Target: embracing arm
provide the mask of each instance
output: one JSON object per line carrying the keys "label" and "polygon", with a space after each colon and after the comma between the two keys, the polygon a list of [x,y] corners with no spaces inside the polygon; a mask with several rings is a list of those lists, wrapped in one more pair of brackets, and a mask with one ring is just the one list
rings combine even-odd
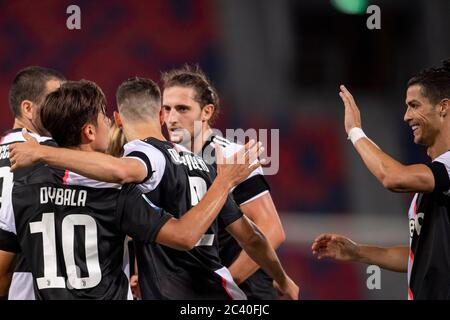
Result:
{"label": "embracing arm", "polygon": [[[190,250],[194,247],[216,218],[229,196],[230,190],[236,185],[244,180],[250,173],[261,165],[259,161],[250,164],[250,160],[254,155],[258,156],[263,150],[260,143],[256,144],[251,140],[242,152],[238,154],[239,161],[229,164],[223,159],[221,149],[217,147],[216,152],[221,161],[218,165],[218,175],[209,189],[197,205],[182,215],[179,219],[175,219],[165,212],[157,213],[153,212],[155,208],[147,197],[139,192],[135,192],[130,195],[122,195],[118,212],[128,214],[120,219],[124,232],[141,241],[148,242],[156,241],[161,244],[180,250]],[[133,190],[134,185],[125,187],[121,192],[128,192]],[[142,197],[152,207],[135,205],[144,203]],[[148,229],[153,230],[149,234]]]}
{"label": "embracing arm", "polygon": [[43,162],[49,165],[74,172],[92,179],[108,182],[124,184],[133,182],[138,183],[142,182],[148,174],[146,166],[139,160],[131,158],[118,158],[98,152],[92,152],[46,146],[38,143],[37,140],[27,133],[22,133],[26,141],[22,143],[17,143],[10,146],[11,171],[24,167],[28,167],[39,162]]}
{"label": "embracing arm", "polygon": [[163,226],[156,239],[157,242],[173,247],[174,245],[184,250],[191,250],[195,246],[202,236],[217,217],[229,196],[229,193],[233,187],[243,181],[250,173],[262,164],[258,161],[251,164],[251,160],[259,156],[264,149],[259,142],[257,145],[254,141],[250,141],[235,157],[240,161],[231,162],[229,158],[224,159],[221,147],[216,147],[216,155],[218,159],[217,169],[218,175],[209,189],[198,204],[190,210],[179,219],[171,219]]}
{"label": "embracing arm", "polygon": [[130,183],[139,183],[144,180],[147,175],[147,170],[145,166],[140,160],[129,158],[118,158],[98,152],[88,152],[55,147],[41,146],[42,150],[40,154],[39,160],[52,166],[62,168],[96,180],[121,184]]}
{"label": "embracing arm", "polygon": [[180,250],[189,250],[193,249],[199,240],[216,218],[228,197],[228,193],[231,189],[233,185],[227,179],[227,177],[217,177],[207,192],[198,204],[192,208],[179,219],[171,218],[161,229],[156,238],[156,242]]}

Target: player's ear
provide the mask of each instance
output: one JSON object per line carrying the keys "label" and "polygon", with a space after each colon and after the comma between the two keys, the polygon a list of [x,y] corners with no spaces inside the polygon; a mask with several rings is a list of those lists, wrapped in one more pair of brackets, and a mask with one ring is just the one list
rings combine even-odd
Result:
{"label": "player's ear", "polygon": [[163,108],[161,108],[159,112],[160,125],[162,126],[165,122],[165,115],[163,111]]}
{"label": "player's ear", "polygon": [[204,106],[202,110],[202,115],[201,117],[202,121],[209,121],[211,118],[215,110],[215,106],[213,104],[209,104],[205,106]]}
{"label": "player's ear", "polygon": [[442,100],[441,101],[439,105],[440,111],[440,116],[442,117],[446,117],[448,112],[449,112],[450,106],[450,99],[446,98]]}
{"label": "player's ear", "polygon": [[23,100],[21,103],[20,107],[21,109],[21,116],[28,120],[32,121],[33,115],[33,102],[29,100]]}
{"label": "player's ear", "polygon": [[123,126],[121,118],[120,113],[116,111],[114,111],[113,114],[115,123],[118,128],[122,128]]}
{"label": "player's ear", "polygon": [[86,124],[82,129],[82,133],[81,131],[82,136],[81,138],[82,142],[87,143],[93,142],[95,139],[96,129],[94,125],[92,124]]}

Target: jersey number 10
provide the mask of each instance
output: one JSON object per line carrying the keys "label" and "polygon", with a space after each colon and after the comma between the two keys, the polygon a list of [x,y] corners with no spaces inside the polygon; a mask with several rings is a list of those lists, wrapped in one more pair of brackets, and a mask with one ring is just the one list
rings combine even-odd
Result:
{"label": "jersey number 10", "polygon": [[[67,275],[67,287],[77,289],[85,289],[94,287],[99,284],[102,278],[98,255],[97,232],[97,226],[95,220],[91,216],[84,214],[72,214],[67,216],[63,219],[61,229],[63,253]],[[39,289],[55,288],[66,288],[65,278],[57,275],[56,235],[55,234],[55,222],[54,213],[43,213],[41,221],[30,223],[30,233],[42,233],[43,243],[44,276],[36,279],[37,285]],[[79,267],[75,265],[74,245],[75,233],[75,225],[80,225],[85,227],[85,243],[86,265],[89,277],[81,277]]]}

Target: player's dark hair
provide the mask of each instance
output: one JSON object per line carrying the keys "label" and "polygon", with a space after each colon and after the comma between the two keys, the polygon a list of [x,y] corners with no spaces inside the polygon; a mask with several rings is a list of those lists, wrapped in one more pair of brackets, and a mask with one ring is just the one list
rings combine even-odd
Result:
{"label": "player's dark hair", "polygon": [[161,107],[161,92],[157,84],[153,81],[149,79],[137,77],[133,77],[123,82],[118,88],[116,94],[116,99],[119,112],[126,118],[130,120],[141,120],[144,118],[159,119],[159,114]]}
{"label": "player's dark hair", "polygon": [[16,74],[9,92],[9,100],[10,108],[15,118],[21,116],[21,103],[25,100],[29,100],[34,103],[40,105],[44,100],[46,92],[46,83],[51,80],[57,80],[64,81],[65,77],[58,71],[47,68],[36,66],[31,66],[21,70]]}
{"label": "player's dark hair", "polygon": [[186,64],[181,68],[172,70],[162,73],[163,88],[165,89],[176,86],[187,87],[193,88],[196,94],[195,95],[194,100],[199,103],[202,110],[206,105],[211,104],[215,106],[214,111],[208,122],[211,126],[219,115],[220,109],[220,101],[217,92],[205,74],[198,65],[192,66]]}
{"label": "player's dark hair", "polygon": [[435,68],[430,68],[423,70],[416,75],[408,81],[408,87],[415,85],[420,85],[423,96],[427,97],[433,105],[438,104],[441,100],[446,98],[450,100],[450,59],[446,59],[443,63],[441,67]]}
{"label": "player's dark hair", "polygon": [[106,97],[100,88],[93,82],[85,80],[79,81],[70,81],[61,85],[61,87],[47,96],[40,110],[40,115],[43,126],[48,130],[55,141],[62,147],[72,147],[80,145],[81,141],[81,130],[87,124],[92,124],[97,126],[97,120],[99,113],[106,114]]}

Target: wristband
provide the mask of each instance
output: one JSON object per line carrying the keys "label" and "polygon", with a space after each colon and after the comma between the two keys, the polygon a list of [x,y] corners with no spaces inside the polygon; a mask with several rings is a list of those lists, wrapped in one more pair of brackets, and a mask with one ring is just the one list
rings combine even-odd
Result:
{"label": "wristband", "polygon": [[362,129],[358,127],[354,127],[349,131],[348,138],[353,144],[354,145],[359,139],[363,138],[367,138],[367,137]]}

